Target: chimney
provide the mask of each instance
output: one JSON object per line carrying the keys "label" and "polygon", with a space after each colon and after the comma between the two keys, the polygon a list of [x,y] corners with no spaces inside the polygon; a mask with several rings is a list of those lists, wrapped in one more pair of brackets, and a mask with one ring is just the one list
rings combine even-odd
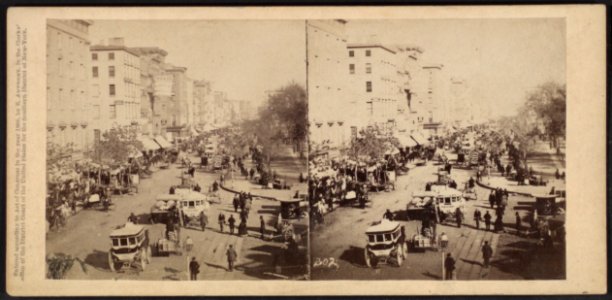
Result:
{"label": "chimney", "polygon": [[109,38],[108,42],[109,46],[125,46],[124,43],[124,38],[120,37],[116,37],[112,38]]}

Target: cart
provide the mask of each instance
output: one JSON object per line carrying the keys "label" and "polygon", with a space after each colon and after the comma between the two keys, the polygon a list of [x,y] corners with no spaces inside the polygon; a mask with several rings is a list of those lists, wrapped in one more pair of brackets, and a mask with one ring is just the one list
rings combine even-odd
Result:
{"label": "cart", "polygon": [[406,256],[406,246],[400,242],[401,232],[400,223],[384,219],[379,222],[373,223],[366,231],[366,239],[367,243],[364,249],[364,256],[365,262],[368,267],[375,267],[379,264],[388,263],[393,260],[397,266],[401,266]]}
{"label": "cart", "polygon": [[420,219],[423,215],[428,207],[433,204],[437,193],[432,191],[421,191],[417,192],[414,192],[411,199],[408,203],[406,209],[406,220],[409,221],[415,219]]}
{"label": "cart", "polygon": [[433,232],[432,228],[426,227],[421,228],[421,231],[417,226],[417,233],[413,235],[411,239],[408,242],[408,251],[412,252],[415,251],[425,251],[429,249],[436,250],[438,249],[438,240],[437,235]]}
{"label": "cart", "polygon": [[149,220],[153,224],[161,222],[166,222],[170,217],[176,207],[176,203],[181,199],[181,196],[176,194],[161,194],[156,197],[156,203],[151,207]]}
{"label": "cart", "polygon": [[172,229],[166,229],[164,234],[153,244],[153,249],[155,249],[154,254],[157,256],[168,256],[172,254],[182,255],[182,251],[180,239],[180,234],[179,227],[175,225],[172,225]]}
{"label": "cart", "polygon": [[149,248],[149,242],[148,231],[142,226],[127,222],[125,225],[118,227],[110,233],[110,238],[112,242],[112,246],[109,251],[108,256],[109,269],[114,272],[118,272],[124,268],[130,268],[135,267],[142,271],[146,270],[146,265],[150,263],[151,259],[151,252]]}

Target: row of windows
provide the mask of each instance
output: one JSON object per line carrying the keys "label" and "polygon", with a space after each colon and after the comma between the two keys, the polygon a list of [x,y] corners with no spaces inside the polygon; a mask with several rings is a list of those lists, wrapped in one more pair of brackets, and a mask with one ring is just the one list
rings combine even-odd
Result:
{"label": "row of windows", "polygon": [[[115,76],[115,67],[113,66],[109,66],[108,69],[108,76],[112,78],[116,77]],[[92,67],[92,75],[94,78],[98,78],[99,76],[99,69],[97,66],[93,66],[95,67]]]}
{"label": "row of windows", "polygon": [[[353,50],[349,50],[349,57],[354,57],[355,55],[355,51]],[[371,50],[365,50],[365,55],[366,57],[370,57],[371,55]]]}
{"label": "row of windows", "polygon": [[[366,63],[365,66],[365,73],[367,74],[371,74],[372,72],[372,68],[371,63]],[[355,64],[349,64],[349,70],[350,74],[355,74]]]}
{"label": "row of windows", "polygon": [[[115,58],[115,53],[113,52],[108,52],[107,57],[108,55],[108,60],[114,60]],[[92,53],[92,60],[97,61],[98,59],[98,53]]]}

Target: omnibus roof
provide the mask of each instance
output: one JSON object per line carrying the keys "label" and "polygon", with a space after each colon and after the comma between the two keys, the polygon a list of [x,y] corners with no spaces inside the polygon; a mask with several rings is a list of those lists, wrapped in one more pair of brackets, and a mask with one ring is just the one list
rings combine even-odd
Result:
{"label": "omnibus roof", "polygon": [[111,238],[116,237],[134,236],[139,234],[144,230],[144,226],[136,225],[132,223],[129,222],[124,225],[112,231],[110,235]]}
{"label": "omnibus roof", "polygon": [[400,227],[400,225],[398,222],[390,221],[386,219],[384,219],[371,226],[366,230],[366,234],[390,232],[394,231]]}

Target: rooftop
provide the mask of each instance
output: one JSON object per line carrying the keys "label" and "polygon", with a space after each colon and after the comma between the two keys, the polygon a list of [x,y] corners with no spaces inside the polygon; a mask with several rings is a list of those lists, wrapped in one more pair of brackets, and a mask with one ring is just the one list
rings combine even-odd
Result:
{"label": "rooftop", "polygon": [[395,54],[396,52],[397,51],[390,49],[394,47],[389,47],[381,44],[379,43],[349,43],[348,45],[347,43],[347,48],[351,49],[352,48],[380,48],[385,50],[391,53]]}

